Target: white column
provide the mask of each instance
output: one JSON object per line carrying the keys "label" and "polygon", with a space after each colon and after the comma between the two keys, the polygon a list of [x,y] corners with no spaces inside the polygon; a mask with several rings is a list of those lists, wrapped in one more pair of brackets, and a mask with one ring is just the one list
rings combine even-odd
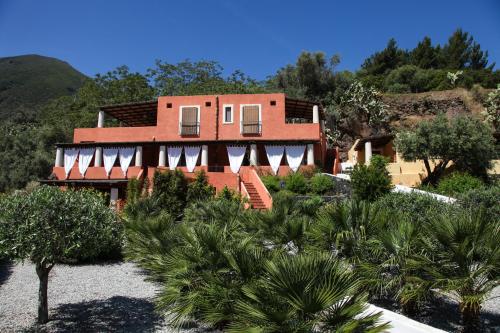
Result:
{"label": "white column", "polygon": [[251,144],[250,147],[250,165],[255,166],[259,165],[258,164],[257,144],[256,146],[256,144]]}
{"label": "white column", "polygon": [[102,158],[103,148],[101,147],[96,147],[95,153],[94,164],[95,167],[102,167]]}
{"label": "white column", "polygon": [[98,122],[97,127],[100,128],[104,127],[104,111],[99,111],[98,116]]}
{"label": "white column", "polygon": [[307,147],[307,165],[314,165],[314,145],[312,144],[308,144]]}
{"label": "white column", "polygon": [[208,166],[208,146],[206,145],[202,145],[201,156],[201,166]]}
{"label": "white column", "polygon": [[58,167],[62,167],[64,166],[63,149],[62,147],[57,147],[56,150],[56,155],[55,166]]}
{"label": "white column", "polygon": [[319,123],[319,109],[318,105],[314,105],[313,108],[313,123]]}
{"label": "white column", "polygon": [[396,151],[396,156],[395,161],[396,163],[400,163],[404,161],[401,157],[400,153]]}
{"label": "white column", "polygon": [[138,146],[136,147],[135,160],[135,166],[143,167],[142,166],[142,162],[143,148],[142,146]]}
{"label": "white column", "polygon": [[110,195],[110,206],[115,207],[118,200],[118,188],[111,188]]}
{"label": "white column", "polygon": [[365,141],[365,164],[368,165],[370,164],[370,162],[372,155],[372,146],[371,141],[367,141],[366,143]]}
{"label": "white column", "polygon": [[163,167],[167,166],[166,165],[166,146],[162,145],[160,146],[159,155],[159,161],[158,166]]}

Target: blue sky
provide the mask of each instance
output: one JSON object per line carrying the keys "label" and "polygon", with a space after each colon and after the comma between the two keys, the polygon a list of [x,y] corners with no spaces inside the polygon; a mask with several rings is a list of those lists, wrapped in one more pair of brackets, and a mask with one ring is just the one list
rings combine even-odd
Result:
{"label": "blue sky", "polygon": [[458,26],[471,33],[484,49],[490,50],[490,60],[500,64],[500,0],[450,1],[428,0],[398,1],[370,0],[362,1],[300,1],[256,0],[166,1],[88,0],[84,1],[62,0],[33,1],[23,0],[0,0],[0,57],[25,54],[40,54],[65,60],[87,75],[101,73],[124,64],[136,71],[143,71],[154,64],[155,59],[177,62],[187,58],[194,60],[217,60],[223,65],[227,74],[238,69],[257,79],[263,79],[280,67],[294,62],[301,50],[322,51],[329,55],[338,54],[342,57],[339,69],[356,70],[366,57],[385,46],[389,38],[394,37],[402,48],[411,48],[427,34],[434,42],[443,43]]}

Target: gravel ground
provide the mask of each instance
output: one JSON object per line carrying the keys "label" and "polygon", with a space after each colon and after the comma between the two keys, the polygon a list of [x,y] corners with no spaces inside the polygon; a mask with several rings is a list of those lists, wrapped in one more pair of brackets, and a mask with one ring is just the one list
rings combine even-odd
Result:
{"label": "gravel ground", "polygon": [[[462,329],[461,320],[458,307],[458,303],[450,299],[443,296],[436,296],[429,304],[420,311],[419,314],[411,318],[417,321],[448,332],[460,332]],[[500,333],[500,287],[496,287],[490,296],[490,299],[485,302],[481,310],[481,316],[482,332],[489,333]],[[401,313],[400,309],[395,302],[385,300],[377,303],[377,305],[395,312]]]}
{"label": "gravel ground", "polygon": [[[36,326],[38,279],[33,265],[27,263],[14,265],[0,262],[0,332],[165,332],[178,332],[178,331],[168,327],[162,319],[154,313],[153,297],[158,290],[154,284],[144,281],[145,274],[133,264],[120,262],[78,266],[56,265],[49,275],[48,297],[50,322],[44,327]],[[194,326],[179,332],[204,332],[207,330]]]}
{"label": "gravel ground", "polygon": [[[153,298],[158,290],[157,286],[144,280],[145,274],[133,264],[120,262],[78,266],[56,265],[50,273],[48,294],[50,322],[44,327],[36,326],[38,279],[33,265],[28,263],[15,265],[0,262],[0,332],[157,332],[180,332],[169,327],[154,311]],[[438,298],[434,304],[423,312],[416,320],[453,333],[460,329],[460,320],[456,303]],[[493,291],[492,299],[485,303],[482,312],[482,320],[486,332],[500,332],[500,287]],[[194,326],[179,331],[183,333],[208,332],[206,328]],[[390,304],[385,304],[384,307],[391,309]]]}

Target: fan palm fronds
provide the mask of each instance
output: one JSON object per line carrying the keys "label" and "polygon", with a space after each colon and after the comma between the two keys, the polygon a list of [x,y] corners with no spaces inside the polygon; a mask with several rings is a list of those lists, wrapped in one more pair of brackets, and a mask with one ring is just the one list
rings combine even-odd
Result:
{"label": "fan palm fronds", "polygon": [[366,296],[362,291],[360,282],[344,263],[328,254],[322,253],[293,255],[292,256],[282,255],[266,263],[264,274],[255,284],[245,286],[243,290],[245,298],[237,302],[238,314],[234,322],[229,328],[229,332],[380,332],[388,328],[387,324],[379,323],[380,313],[370,314],[362,314],[366,307]]}

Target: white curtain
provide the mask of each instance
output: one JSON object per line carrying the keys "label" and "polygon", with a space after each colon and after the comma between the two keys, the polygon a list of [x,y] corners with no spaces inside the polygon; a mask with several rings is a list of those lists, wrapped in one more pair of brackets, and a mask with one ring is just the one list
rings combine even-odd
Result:
{"label": "white curtain", "polygon": [[120,166],[124,176],[126,176],[127,172],[135,152],[135,147],[121,147],[123,148],[119,148],[119,156]]}
{"label": "white curtain", "polygon": [[291,146],[286,146],[286,156],[287,162],[290,168],[295,172],[298,170],[301,164],[306,146],[304,145],[289,145]]}
{"label": "white curtain", "polygon": [[243,161],[246,151],[246,146],[227,146],[228,158],[229,158],[230,168],[233,173],[238,173],[239,170]]}
{"label": "white curtain", "polygon": [[69,148],[64,150],[64,166],[66,177],[68,177],[69,173],[72,168],[73,167],[78,155],[79,150],[75,148]]}
{"label": "white curtain", "polygon": [[284,150],[284,146],[280,145],[266,145],[265,148],[268,160],[271,167],[274,173],[277,174],[283,155]]}
{"label": "white curtain", "polygon": [[104,166],[106,173],[108,177],[113,167],[117,157],[118,153],[118,148],[114,147],[110,147],[108,148],[103,148],[103,156]]}
{"label": "white curtain", "polygon": [[87,170],[94,154],[95,149],[93,148],[82,148],[84,149],[80,149],[79,156],[79,161],[78,165],[80,174],[84,177]]}
{"label": "white curtain", "polygon": [[193,172],[195,168],[198,158],[200,150],[200,146],[186,146],[184,148],[186,163],[186,165],[188,172]]}
{"label": "white curtain", "polygon": [[179,162],[182,152],[182,147],[177,146],[175,147],[169,147],[167,148],[168,160],[169,170],[174,170],[177,166]]}

